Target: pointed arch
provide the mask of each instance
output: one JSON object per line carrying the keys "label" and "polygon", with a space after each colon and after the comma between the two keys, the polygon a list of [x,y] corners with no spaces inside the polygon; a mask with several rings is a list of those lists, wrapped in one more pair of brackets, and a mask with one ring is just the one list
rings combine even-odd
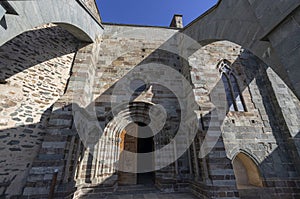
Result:
{"label": "pointed arch", "polygon": [[236,111],[245,112],[247,111],[243,97],[236,77],[231,67],[232,64],[228,61],[228,60],[224,59],[218,63],[217,67],[221,76],[221,78],[223,82],[225,90],[226,97],[228,104],[228,110],[231,111]]}
{"label": "pointed arch", "polygon": [[234,158],[232,162],[235,176],[236,178],[237,188],[240,189],[248,189],[263,187],[263,179],[260,171],[255,160],[253,160],[253,158],[247,154],[242,152],[239,152]]}

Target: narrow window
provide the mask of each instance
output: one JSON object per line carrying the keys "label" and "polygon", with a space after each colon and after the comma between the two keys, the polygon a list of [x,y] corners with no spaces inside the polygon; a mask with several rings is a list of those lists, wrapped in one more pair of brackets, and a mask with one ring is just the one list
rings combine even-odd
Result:
{"label": "narrow window", "polygon": [[237,79],[233,71],[230,66],[231,66],[231,63],[227,60],[223,59],[218,65],[218,69],[221,75],[221,78],[223,82],[225,90],[227,102],[229,107],[229,111],[239,111],[243,112],[246,111],[245,103],[241,94]]}

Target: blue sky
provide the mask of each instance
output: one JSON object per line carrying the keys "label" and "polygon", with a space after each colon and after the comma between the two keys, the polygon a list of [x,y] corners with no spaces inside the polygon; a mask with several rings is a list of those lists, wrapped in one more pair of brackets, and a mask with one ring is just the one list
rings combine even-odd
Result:
{"label": "blue sky", "polygon": [[147,0],[149,1],[141,0],[96,0],[103,22],[119,23],[126,24],[148,25],[161,26],[169,26],[169,25],[174,14],[183,14],[183,19],[184,25],[186,25],[211,7],[217,3],[217,0]]}

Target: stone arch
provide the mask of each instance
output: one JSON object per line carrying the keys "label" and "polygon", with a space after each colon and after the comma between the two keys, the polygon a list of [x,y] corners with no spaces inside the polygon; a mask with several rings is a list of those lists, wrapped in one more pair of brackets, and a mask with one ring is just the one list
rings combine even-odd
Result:
{"label": "stone arch", "polygon": [[229,104],[229,110],[232,111],[243,111],[241,112],[247,111],[243,96],[236,76],[235,73],[231,67],[231,62],[225,59],[223,59],[218,63],[217,67],[221,76],[221,78],[223,82],[225,90],[226,97]]}
{"label": "stone arch", "polygon": [[[148,124],[150,119],[148,114],[149,114],[150,109],[155,106],[155,104],[150,102],[129,102],[131,103],[126,103],[118,105],[118,106],[113,108],[113,110],[109,112],[107,116],[108,120],[106,122],[107,124],[105,129],[104,130],[104,134],[108,128],[113,128],[118,130],[123,129],[131,122],[141,122],[147,124]],[[125,122],[117,122],[115,121],[119,119],[120,119]],[[114,133],[116,132],[112,132],[110,133]]]}
{"label": "stone arch", "polygon": [[[270,66],[277,73],[299,98],[300,94],[297,62],[299,64],[299,56],[295,56],[299,52],[299,48],[288,44],[297,40],[295,35],[299,34],[299,30],[291,31],[293,26],[299,26],[299,21],[292,18],[299,13],[299,2],[293,1],[289,2],[285,1],[278,2],[275,6],[270,6],[273,1],[266,1],[258,6],[257,2],[249,1],[240,1],[237,3],[231,0],[220,0],[217,4],[184,28],[181,32],[196,41],[203,46],[215,41],[226,40],[239,44],[250,51]],[[268,9],[268,14],[261,12],[262,8]],[[293,51],[293,54],[288,54],[287,51]],[[291,33],[282,34],[283,31]],[[279,13],[278,10],[285,10]],[[292,37],[285,37],[288,34]],[[282,24],[289,24],[285,26]]]}
{"label": "stone arch", "polygon": [[[249,4],[246,0],[237,4],[232,1],[220,0],[217,5],[216,5],[185,27],[182,32],[193,39],[197,41],[203,46],[212,43],[216,41],[226,40],[235,43],[244,47],[252,51],[256,55],[261,58],[264,56],[261,56],[265,53],[267,48],[270,47],[270,43],[265,41],[261,41],[257,36],[262,30],[258,21],[257,20],[255,15],[251,9],[246,10],[249,8]],[[235,13],[235,15],[227,15],[227,13]]]}
{"label": "stone arch", "polygon": [[80,40],[87,42],[94,42],[97,36],[103,32],[103,29],[100,23],[93,17],[89,13],[81,3],[80,1],[60,0],[62,1],[55,1],[55,3],[52,1],[13,1],[9,2],[16,11],[17,15],[4,15],[6,28],[1,28],[0,33],[0,45],[2,45],[6,42],[10,40],[20,34],[26,31],[45,24],[52,23],[59,25],[67,30]]}
{"label": "stone arch", "polygon": [[263,180],[257,161],[250,155],[246,152],[244,151],[240,151],[240,152],[236,154],[232,161],[234,172],[236,178],[237,188],[240,189],[252,189],[256,187],[256,188],[263,187]]}
{"label": "stone arch", "polygon": [[0,93],[1,105],[0,113],[1,119],[0,132],[9,135],[0,141],[1,146],[4,146],[6,142],[12,144],[6,146],[2,153],[7,155],[7,157],[2,155],[1,159],[5,158],[5,164],[11,166],[1,166],[0,172],[9,171],[1,177],[0,184],[7,180],[8,187],[5,194],[9,196],[21,193],[30,174],[29,170],[31,169],[37,154],[40,150],[41,145],[46,133],[45,126],[53,126],[58,122],[62,123],[63,120],[50,119],[50,115],[55,114],[51,111],[64,94],[70,74],[72,64],[78,45],[78,40],[72,35],[63,29],[52,24],[48,24],[30,31],[24,32],[6,43],[0,47],[0,60],[1,64],[0,71]]}
{"label": "stone arch", "polygon": [[149,118],[149,111],[159,111],[153,103],[147,102],[132,102],[130,103],[122,104],[116,107],[113,111],[109,112],[105,117],[109,119],[106,122],[103,134],[100,139],[98,143],[95,145],[93,155],[96,160],[94,165],[93,165],[95,173],[91,174],[92,178],[92,182],[97,183],[101,183],[105,181],[109,178],[116,175],[118,170],[118,163],[120,156],[120,149],[121,139],[123,135],[124,130],[129,124],[136,123],[140,123],[149,124],[151,119],[158,120],[161,118]]}

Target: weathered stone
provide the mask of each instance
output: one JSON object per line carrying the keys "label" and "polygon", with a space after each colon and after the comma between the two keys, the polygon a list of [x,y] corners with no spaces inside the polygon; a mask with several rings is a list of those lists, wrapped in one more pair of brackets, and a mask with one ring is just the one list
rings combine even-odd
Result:
{"label": "weathered stone", "polygon": [[23,130],[23,132],[27,134],[32,134],[33,132],[33,130],[27,129]]}
{"label": "weathered stone", "polygon": [[[9,137],[9,133],[5,134],[7,135],[0,135],[0,139],[3,139]],[[2,134],[2,133],[1,132],[1,134]]]}
{"label": "weathered stone", "polygon": [[20,141],[16,140],[11,140],[11,141],[6,144],[9,145],[16,145],[20,143]]}
{"label": "weathered stone", "polygon": [[13,112],[15,113],[11,113],[10,116],[15,116],[19,113],[17,112]]}
{"label": "weathered stone", "polygon": [[33,118],[28,118],[24,121],[27,122],[33,122]]}
{"label": "weathered stone", "polygon": [[21,145],[21,147],[26,148],[33,148],[35,146],[33,145]]}
{"label": "weathered stone", "polygon": [[9,148],[10,151],[21,151],[21,149],[19,148]]}
{"label": "weathered stone", "polygon": [[[24,197],[43,198],[48,196],[53,173],[58,169],[58,184],[54,192],[60,197],[71,196],[73,189],[67,187],[75,181],[77,190],[74,198],[94,196],[103,197],[108,192],[113,192],[118,184],[135,183],[143,174],[123,174],[117,168],[135,169],[138,164],[137,158],[125,159],[124,150],[143,153],[147,144],[157,150],[172,144],[163,154],[156,153],[149,163],[143,162],[146,166],[155,166],[156,171],[153,180],[158,188],[168,192],[172,191],[189,190],[201,198],[238,198],[260,198],[267,196],[271,198],[296,198],[299,191],[300,155],[299,133],[300,113],[299,93],[300,83],[298,71],[299,59],[299,3],[294,0],[277,2],[253,0],[235,2],[222,0],[210,11],[180,31],[170,28],[117,25],[104,25],[103,35],[92,44],[78,45],[78,41],[66,31],[50,23],[24,33],[1,46],[0,60],[3,67],[0,71],[1,113],[1,146],[0,171],[5,177],[0,187],[8,197]],[[78,38],[95,39],[95,29],[102,35],[102,28],[92,16],[95,12],[95,1],[85,0],[85,4],[78,0],[67,4],[35,1],[9,1],[19,14],[16,20],[7,20],[9,28],[3,30],[3,42],[35,24],[42,24],[47,19],[58,21]],[[128,138],[130,133],[136,135],[156,135],[148,141]],[[151,133],[137,129],[133,124],[146,125],[155,123]],[[139,194],[131,197],[161,197],[155,194],[146,195]],[[182,127],[186,132],[179,138],[175,136]],[[142,80],[144,85],[134,86],[134,79]],[[186,78],[189,86],[183,88],[183,82],[180,77]],[[152,67],[138,71],[140,67],[148,64]],[[193,126],[199,126],[194,137]],[[207,150],[206,158],[199,157]],[[259,189],[251,189],[258,186],[268,185]],[[218,40],[234,41],[242,46],[229,42]],[[192,145],[184,146],[190,140]],[[270,64],[271,70],[263,61]],[[193,100],[190,104],[187,95]],[[183,147],[185,152],[178,154]],[[81,34],[83,29],[88,34]],[[254,55],[243,48],[249,49]]]}
{"label": "weathered stone", "polygon": [[19,118],[11,118],[15,121],[19,121],[18,122],[22,120]]}

